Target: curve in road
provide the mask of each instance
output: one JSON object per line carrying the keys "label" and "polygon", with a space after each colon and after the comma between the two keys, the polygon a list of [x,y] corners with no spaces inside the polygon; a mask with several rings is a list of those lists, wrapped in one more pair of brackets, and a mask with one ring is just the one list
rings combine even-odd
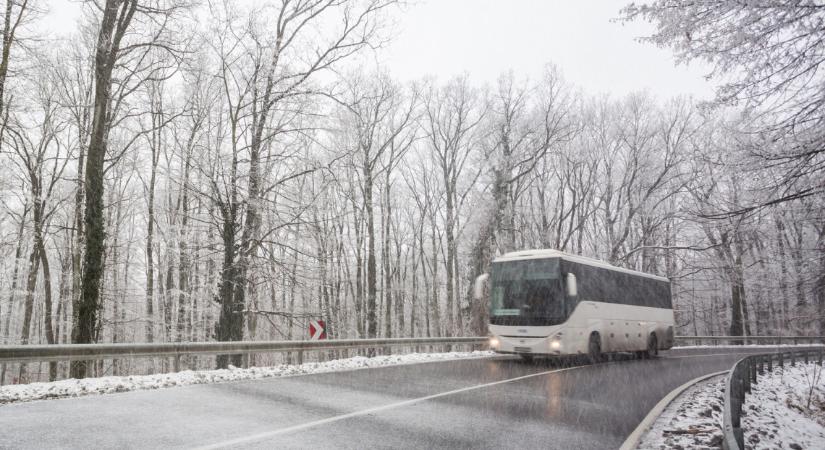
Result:
{"label": "curve in road", "polygon": [[618,448],[652,407],[668,392],[694,377],[730,368],[748,349],[670,351],[653,360],[623,359],[595,365],[543,360],[530,365],[508,357],[430,363],[252,381],[248,381],[6,405],[0,407],[0,448],[360,448],[584,448],[589,449]]}

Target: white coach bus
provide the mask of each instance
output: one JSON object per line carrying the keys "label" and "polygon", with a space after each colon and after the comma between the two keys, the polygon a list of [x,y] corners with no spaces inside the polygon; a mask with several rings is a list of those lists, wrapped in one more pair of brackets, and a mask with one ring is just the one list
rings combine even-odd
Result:
{"label": "white coach bus", "polygon": [[491,335],[490,346],[495,352],[518,354],[528,361],[535,355],[588,355],[594,361],[599,361],[606,352],[636,352],[639,356],[654,357],[660,349],[669,349],[673,346],[674,322],[669,279],[613,266],[605,262],[552,250],[526,250],[506,254],[492,261],[491,273],[478,276],[474,287],[475,297],[481,299],[489,282],[491,306],[489,328]]}

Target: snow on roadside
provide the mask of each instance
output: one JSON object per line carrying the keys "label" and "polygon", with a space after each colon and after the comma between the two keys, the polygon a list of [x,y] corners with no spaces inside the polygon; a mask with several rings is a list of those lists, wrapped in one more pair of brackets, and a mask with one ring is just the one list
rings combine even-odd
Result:
{"label": "snow on roadside", "polygon": [[246,369],[232,367],[225,369],[194,371],[189,370],[175,373],[131,376],[113,376],[97,378],[71,379],[49,382],[0,386],[0,405],[4,404],[38,400],[153,389],[200,384],[312,374],[437,361],[486,357],[495,355],[490,351],[475,351],[471,352],[417,353],[398,355],[382,355],[369,358],[360,356],[323,362],[312,362],[299,365],[281,365],[269,367],[253,367]]}
{"label": "snow on roadside", "polygon": [[752,386],[751,394],[746,395],[743,407],[742,423],[745,445],[750,448],[776,448],[800,450],[802,449],[825,448],[825,379],[821,365],[799,363],[792,367],[785,366],[784,370],[777,367],[770,373],[759,377],[758,383]]}
{"label": "snow on roadside", "polygon": [[[746,395],[743,407],[742,423],[746,448],[757,449],[785,449],[798,450],[812,448],[825,448],[825,379],[821,365],[799,363],[795,366],[775,367],[772,372],[759,376],[758,383],[752,386],[752,392]],[[722,448],[722,440],[725,376],[721,375],[692,386],[672,401],[643,437],[638,449],[659,449]]]}
{"label": "snow on roadside", "polygon": [[722,448],[722,421],[724,401],[723,397],[725,382],[725,375],[720,375],[691,386],[674,399],[662,413],[643,437],[638,447],[640,449],[673,449],[678,450],[692,448]]}

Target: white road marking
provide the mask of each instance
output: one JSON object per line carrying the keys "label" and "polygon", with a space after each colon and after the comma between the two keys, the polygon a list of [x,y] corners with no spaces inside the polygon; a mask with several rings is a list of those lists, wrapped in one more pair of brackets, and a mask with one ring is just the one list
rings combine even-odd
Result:
{"label": "white road marking", "polygon": [[261,433],[225,441],[201,447],[198,449],[215,449],[241,445],[288,433],[298,431],[355,417],[366,415],[410,405],[430,400],[484,388],[550,374],[573,370],[589,366],[578,366],[552,370],[489,383],[466,387],[454,390],[375,407],[340,415]]}

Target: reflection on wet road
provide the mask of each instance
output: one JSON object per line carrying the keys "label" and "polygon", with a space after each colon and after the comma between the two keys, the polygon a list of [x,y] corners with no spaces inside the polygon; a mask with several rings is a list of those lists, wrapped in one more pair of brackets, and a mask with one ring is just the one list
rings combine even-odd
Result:
{"label": "reflection on wet road", "polygon": [[729,368],[741,355],[742,349],[705,349],[667,352],[655,360],[635,360],[623,356],[606,363],[590,365],[578,360],[539,360],[530,364],[508,357],[420,364],[287,378],[227,383],[0,406],[0,448],[68,448],[111,447],[144,448],[170,447],[345,448],[617,448],[656,402],[671,390],[696,376]]}

